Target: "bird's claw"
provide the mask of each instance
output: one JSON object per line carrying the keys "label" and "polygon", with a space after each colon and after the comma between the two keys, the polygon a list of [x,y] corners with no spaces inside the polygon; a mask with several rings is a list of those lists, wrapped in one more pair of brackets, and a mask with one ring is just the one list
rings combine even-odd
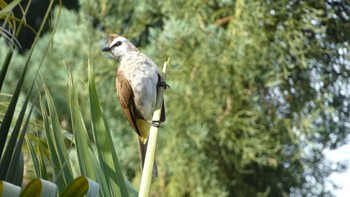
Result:
{"label": "bird's claw", "polygon": [[170,86],[164,81],[159,81],[158,83],[158,87],[164,87],[164,89],[170,88]]}
{"label": "bird's claw", "polygon": [[151,120],[153,121],[148,121],[148,122],[151,126],[159,128],[160,127],[161,127],[160,123],[161,125],[161,121],[155,121]]}

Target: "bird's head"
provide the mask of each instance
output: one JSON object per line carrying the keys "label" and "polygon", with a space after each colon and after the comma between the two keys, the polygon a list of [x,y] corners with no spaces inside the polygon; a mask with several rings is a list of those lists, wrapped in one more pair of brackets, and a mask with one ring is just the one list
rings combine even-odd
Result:
{"label": "bird's head", "polygon": [[111,34],[109,37],[109,39],[108,46],[102,49],[102,51],[109,52],[115,60],[116,59],[120,60],[123,56],[132,51],[138,51],[136,47],[129,41],[124,37],[116,34]]}

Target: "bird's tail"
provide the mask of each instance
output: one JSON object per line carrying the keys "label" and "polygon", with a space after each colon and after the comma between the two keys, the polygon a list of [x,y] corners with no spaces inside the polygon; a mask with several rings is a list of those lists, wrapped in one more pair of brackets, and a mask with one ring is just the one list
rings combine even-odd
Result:
{"label": "bird's tail", "polygon": [[[145,142],[147,143],[143,143],[140,138],[138,141],[139,145],[139,150],[141,165],[141,169],[142,171],[144,166],[146,154],[148,141]],[[153,178],[154,177],[158,177],[158,171],[157,166],[155,160],[154,163],[152,173]]]}

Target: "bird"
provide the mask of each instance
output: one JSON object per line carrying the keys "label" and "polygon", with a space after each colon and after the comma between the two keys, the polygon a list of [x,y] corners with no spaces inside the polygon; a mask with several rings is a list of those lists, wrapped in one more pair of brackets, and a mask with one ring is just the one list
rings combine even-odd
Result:
{"label": "bird", "polygon": [[[161,122],[165,122],[165,112],[164,99],[162,105],[160,122],[152,121],[152,116],[155,109],[155,104],[157,95],[158,87],[163,86],[164,88],[169,87],[161,78],[160,72],[158,67],[154,62],[154,61],[141,52],[127,39],[121,35],[111,34],[109,37],[108,45],[101,50],[105,52],[109,52],[112,58],[120,62],[120,64],[117,70],[116,79],[116,83],[117,97],[127,120],[138,136],[139,151],[141,163],[141,172],[143,169],[147,148],[147,142],[151,125],[159,127]],[[156,163],[154,161],[153,172],[152,171],[153,177],[157,177],[158,172]]]}

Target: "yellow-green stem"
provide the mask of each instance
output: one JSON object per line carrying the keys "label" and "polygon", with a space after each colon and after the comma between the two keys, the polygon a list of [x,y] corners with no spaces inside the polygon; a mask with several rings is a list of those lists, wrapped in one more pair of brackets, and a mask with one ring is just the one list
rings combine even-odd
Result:
{"label": "yellow-green stem", "polygon": [[[150,132],[148,140],[148,144],[145,161],[144,167],[143,169],[141,181],[139,193],[139,197],[148,197],[150,193],[150,190],[152,178],[152,173],[154,162],[156,146],[157,136],[159,128],[157,127],[152,126],[150,130]],[[160,119],[161,113],[161,108],[163,101],[163,95],[164,87],[159,87],[157,96],[156,105],[156,109],[153,115],[153,116],[152,120],[157,121],[161,120]],[[170,59],[169,59],[164,63],[162,73],[163,73],[162,80],[163,82],[164,80],[165,82],[167,65],[169,64]]]}

